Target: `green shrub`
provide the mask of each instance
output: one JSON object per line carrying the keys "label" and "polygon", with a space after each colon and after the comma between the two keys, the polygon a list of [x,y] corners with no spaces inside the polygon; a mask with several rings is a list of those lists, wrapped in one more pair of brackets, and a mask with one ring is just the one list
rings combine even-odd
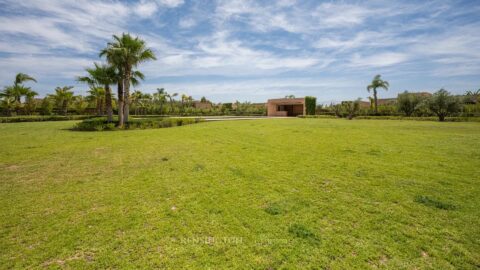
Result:
{"label": "green shrub", "polygon": [[[438,117],[433,116],[419,117],[414,117],[394,116],[357,116],[356,119],[373,120],[404,120],[425,121],[438,121]],[[480,117],[446,117],[443,121],[450,122],[480,122]]]}
{"label": "green shrub", "polygon": [[452,96],[447,90],[441,89],[434,93],[433,96],[427,99],[426,103],[429,109],[438,116],[439,121],[445,121],[445,117],[449,116],[455,113],[460,112],[462,108],[460,103],[458,99],[454,96]]}
{"label": "green shrub", "polygon": [[4,117],[0,117],[0,123],[4,123],[25,122],[31,122],[52,121],[58,121],[77,120],[83,120],[93,118],[96,116],[80,115],[71,115],[67,116],[55,115],[51,115],[49,116],[18,116]]}
{"label": "green shrub", "polygon": [[306,96],[305,99],[305,103],[306,115],[315,115],[316,107],[316,98],[311,96]]}
{"label": "green shrub", "polygon": [[[163,128],[187,125],[202,122],[202,119],[195,118],[155,118],[133,118],[129,121],[125,123],[124,129],[140,129]],[[95,131],[114,130],[118,130],[114,122],[108,122],[105,117],[96,117],[98,118],[88,119],[83,121],[78,124],[72,129],[80,131]]]}
{"label": "green shrub", "polygon": [[413,93],[408,93],[410,92],[406,91],[397,95],[397,107],[399,111],[403,113],[407,116],[411,116],[414,113],[421,101],[420,97],[417,95]]}

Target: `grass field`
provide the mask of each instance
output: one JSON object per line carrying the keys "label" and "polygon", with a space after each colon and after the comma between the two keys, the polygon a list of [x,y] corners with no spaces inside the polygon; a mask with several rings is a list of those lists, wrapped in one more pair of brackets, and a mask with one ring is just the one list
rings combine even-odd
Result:
{"label": "grass field", "polygon": [[211,122],[173,128],[109,132],[76,132],[68,130],[75,122],[53,122],[0,124],[0,267],[4,269],[19,268],[91,268],[246,269],[349,269],[353,268],[412,269],[479,269],[480,262],[480,123],[446,123],[407,121],[314,119],[269,119],[262,120]]}

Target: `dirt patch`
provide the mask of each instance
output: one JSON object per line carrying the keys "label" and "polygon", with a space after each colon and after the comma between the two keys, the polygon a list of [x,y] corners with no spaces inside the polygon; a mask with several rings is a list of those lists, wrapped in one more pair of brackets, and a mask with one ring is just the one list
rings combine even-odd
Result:
{"label": "dirt patch", "polygon": [[94,253],[89,251],[78,251],[72,256],[66,258],[60,259],[54,259],[47,261],[42,264],[42,266],[47,267],[47,266],[56,265],[62,266],[71,261],[76,261],[81,260],[86,262],[90,262],[94,260]]}
{"label": "dirt patch", "polygon": [[21,167],[22,166],[14,165],[9,165],[11,166],[7,166],[6,169],[6,170],[11,171],[16,171],[20,169]]}

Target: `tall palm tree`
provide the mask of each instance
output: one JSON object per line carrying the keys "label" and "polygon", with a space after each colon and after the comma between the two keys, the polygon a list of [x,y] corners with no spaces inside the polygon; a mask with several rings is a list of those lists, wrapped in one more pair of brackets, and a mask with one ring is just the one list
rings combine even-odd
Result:
{"label": "tall palm tree", "polygon": [[146,47],[146,43],[137,37],[133,37],[129,34],[123,33],[122,36],[113,36],[113,42],[108,43],[106,48],[101,51],[100,56],[106,56],[108,62],[116,67],[122,75],[123,81],[124,106],[123,111],[124,117],[123,121],[128,121],[129,111],[130,86],[132,77],[133,68],[138,66],[140,63],[156,59],[154,52],[150,49]]}
{"label": "tall palm tree", "polygon": [[73,86],[65,86],[63,87],[57,87],[55,88],[55,92],[56,93],[51,96],[55,99],[58,108],[61,108],[62,115],[66,115],[68,110],[68,106],[69,104],[72,100],[74,95],[73,91],[70,90],[74,88]]}
{"label": "tall palm tree", "polygon": [[171,110],[172,113],[173,111],[174,97],[178,96],[178,93],[176,93],[170,94],[166,93],[166,97],[168,97],[170,102]]}
{"label": "tall palm tree", "polygon": [[15,78],[14,84],[15,86],[20,85],[27,81],[30,81],[37,82],[35,78],[32,77],[27,74],[23,73],[18,73]]}
{"label": "tall palm tree", "polygon": [[381,75],[376,75],[372,81],[370,85],[367,86],[367,91],[369,92],[373,89],[375,108],[374,106],[375,112],[375,114],[378,114],[378,106],[377,93],[377,89],[382,88],[380,89],[388,90],[389,86],[389,84],[388,82],[381,79]]}
{"label": "tall palm tree", "polygon": [[153,94],[155,101],[159,103],[159,111],[161,115],[163,111],[163,106],[166,101],[167,95],[167,94],[164,88],[157,88],[157,93],[155,93]]}
{"label": "tall palm tree", "polygon": [[81,82],[85,82],[91,86],[95,86],[100,85],[104,87],[105,98],[105,102],[107,114],[107,121],[113,121],[112,95],[110,85],[115,84],[117,79],[117,76],[115,67],[106,65],[102,65],[94,63],[95,68],[87,68],[86,70],[89,76],[76,78]]}

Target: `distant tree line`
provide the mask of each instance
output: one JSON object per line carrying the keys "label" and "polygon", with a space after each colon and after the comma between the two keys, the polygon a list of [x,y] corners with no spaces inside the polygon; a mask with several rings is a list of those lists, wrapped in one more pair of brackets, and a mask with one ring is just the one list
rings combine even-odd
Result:
{"label": "distant tree line", "polygon": [[398,94],[397,98],[388,104],[378,104],[378,89],[388,90],[389,86],[388,82],[381,79],[381,75],[376,75],[372,81],[367,87],[367,92],[373,92],[373,98],[370,98],[370,104],[366,107],[364,102],[359,99],[352,101],[344,101],[338,104],[331,104],[327,106],[319,104],[316,109],[316,114],[325,114],[352,119],[356,116],[395,116],[418,117],[434,116],[438,117],[439,121],[445,121],[446,117],[451,116],[469,117],[480,116],[480,89],[475,91],[468,91],[463,95],[453,95],[445,89],[441,89],[430,96],[423,95],[406,91],[402,93]]}

